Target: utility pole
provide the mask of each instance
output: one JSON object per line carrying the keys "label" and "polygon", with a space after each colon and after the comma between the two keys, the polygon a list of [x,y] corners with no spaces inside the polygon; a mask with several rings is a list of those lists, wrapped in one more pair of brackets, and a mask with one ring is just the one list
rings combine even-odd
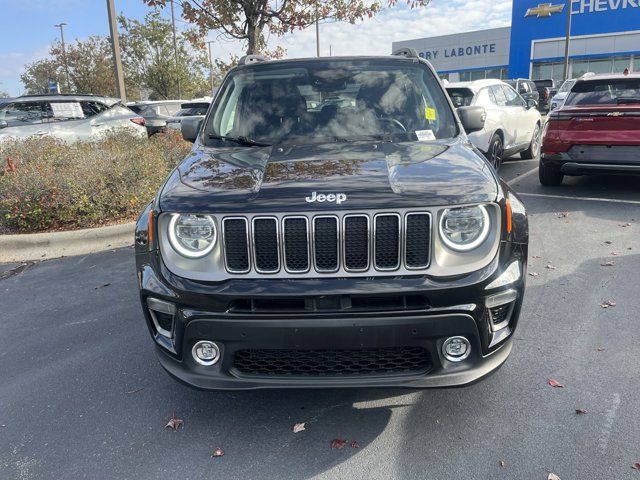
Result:
{"label": "utility pole", "polygon": [[569,60],[570,40],[571,34],[572,12],[572,0],[567,0],[567,22],[566,27],[565,48],[564,65],[563,76],[563,80],[567,81],[569,74]]}
{"label": "utility pole", "polygon": [[63,27],[67,25],[66,23],[62,22],[53,26],[60,29],[61,43],[63,59],[65,69],[65,73],[67,92],[70,93],[70,81],[67,58],[66,53],[66,49],[63,30]]}
{"label": "utility pole", "polygon": [[316,39],[316,45],[317,57],[320,57],[320,48],[319,27],[319,21],[318,4],[317,0],[315,2],[315,17]]}
{"label": "utility pole", "polygon": [[122,103],[126,103],[126,93],[123,72],[120,49],[118,32],[115,11],[114,0],[107,0],[108,17],[109,21],[111,43],[114,61],[114,72],[116,83],[117,96],[121,99]]}
{"label": "utility pole", "polygon": [[206,42],[208,46],[209,59],[210,67],[210,79],[211,91],[211,95],[214,96],[214,88],[213,70],[214,70],[212,58],[212,54],[211,45],[214,41],[210,41]]}
{"label": "utility pole", "polygon": [[171,15],[172,23],[173,39],[174,53],[176,72],[176,77],[178,92],[178,98],[181,99],[182,97],[181,92],[180,75],[178,57],[176,34],[175,18],[174,11],[174,1],[170,0],[171,6]]}

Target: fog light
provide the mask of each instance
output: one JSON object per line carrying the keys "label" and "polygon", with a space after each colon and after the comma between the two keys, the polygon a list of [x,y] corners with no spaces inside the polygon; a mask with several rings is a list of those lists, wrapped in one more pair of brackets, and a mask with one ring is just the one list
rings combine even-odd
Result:
{"label": "fog light", "polygon": [[471,349],[470,342],[465,337],[458,336],[447,338],[443,344],[442,349],[443,354],[446,359],[452,362],[459,362],[465,359],[469,356]]}
{"label": "fog light", "polygon": [[202,365],[209,366],[217,363],[220,357],[220,351],[218,346],[214,342],[208,341],[199,341],[193,346],[192,351],[192,356],[196,362]]}

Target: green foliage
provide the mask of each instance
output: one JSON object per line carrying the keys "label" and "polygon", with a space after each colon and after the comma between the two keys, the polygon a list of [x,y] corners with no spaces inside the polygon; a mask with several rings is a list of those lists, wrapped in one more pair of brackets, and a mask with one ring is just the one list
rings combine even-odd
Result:
{"label": "green foliage", "polygon": [[188,154],[190,146],[176,133],[158,134],[149,139],[135,137],[125,132],[112,132],[100,140],[70,144],[49,138],[12,140],[0,143],[0,161],[8,167],[0,168],[0,233],[30,233],[39,231],[77,229],[133,220],[154,196],[168,173]]}

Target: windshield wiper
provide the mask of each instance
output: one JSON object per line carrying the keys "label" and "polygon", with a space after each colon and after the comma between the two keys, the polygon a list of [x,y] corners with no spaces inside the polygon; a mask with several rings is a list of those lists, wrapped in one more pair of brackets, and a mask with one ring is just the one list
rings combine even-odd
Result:
{"label": "windshield wiper", "polygon": [[640,97],[618,97],[616,100],[617,104],[631,104],[640,103]]}
{"label": "windshield wiper", "polygon": [[210,139],[214,139],[233,142],[241,145],[248,146],[258,146],[262,147],[271,146],[269,143],[256,141],[243,136],[234,137],[228,136],[223,136],[215,134],[211,134],[207,137]]}

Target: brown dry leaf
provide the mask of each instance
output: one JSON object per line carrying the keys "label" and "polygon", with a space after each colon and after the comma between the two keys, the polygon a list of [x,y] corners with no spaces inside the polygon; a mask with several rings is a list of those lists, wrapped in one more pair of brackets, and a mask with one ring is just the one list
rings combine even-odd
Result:
{"label": "brown dry leaf", "polygon": [[630,227],[632,225],[629,223],[624,223],[626,224],[622,224],[621,227],[626,228],[626,227]]}
{"label": "brown dry leaf", "polygon": [[556,267],[550,263],[546,265],[546,268],[550,270],[554,270],[558,267]]}
{"label": "brown dry leaf", "polygon": [[599,352],[605,351],[605,348],[603,347],[598,347],[595,349]]}
{"label": "brown dry leaf", "polygon": [[302,423],[298,423],[294,424],[293,429],[293,433],[298,433],[305,430],[305,424],[303,421]]}
{"label": "brown dry leaf", "polygon": [[632,466],[631,468],[637,470],[639,470],[640,472],[640,462],[635,462]]}
{"label": "brown dry leaf", "polygon": [[554,473],[549,473],[548,478],[547,480],[561,480],[559,476]]}
{"label": "brown dry leaf", "polygon": [[601,266],[605,267],[610,266],[614,266],[615,264],[615,262],[613,261],[607,261],[602,263],[601,262]]}
{"label": "brown dry leaf", "polygon": [[171,418],[167,424],[166,424],[165,428],[170,428],[176,430],[181,426],[184,426],[184,421],[181,419],[175,417],[174,413]]}
{"label": "brown dry leaf", "polygon": [[548,385],[552,387],[559,388],[564,388],[564,385],[554,379],[549,379],[548,381]]}
{"label": "brown dry leaf", "polygon": [[568,212],[560,212],[556,214],[558,218],[564,218],[568,217],[570,213]]}
{"label": "brown dry leaf", "polygon": [[608,300],[606,300],[600,305],[601,307],[607,309],[605,308],[615,307],[617,304],[614,300],[610,299]]}
{"label": "brown dry leaf", "polygon": [[529,272],[529,276],[535,277],[539,276],[539,273],[535,272]]}
{"label": "brown dry leaf", "polygon": [[501,468],[505,468],[506,466],[506,462],[505,460],[501,460],[500,459],[499,464]]}
{"label": "brown dry leaf", "polygon": [[357,441],[353,440],[350,445],[352,449],[353,448],[356,449],[360,448],[360,447]]}
{"label": "brown dry leaf", "polygon": [[346,443],[346,440],[337,438],[336,438],[332,440],[330,445],[332,449],[343,449]]}
{"label": "brown dry leaf", "polygon": [[220,457],[224,456],[225,452],[219,447],[215,449],[211,455],[212,458]]}
{"label": "brown dry leaf", "polygon": [[579,414],[584,414],[588,413],[586,409],[580,408],[576,408],[575,411],[576,414],[581,415]]}
{"label": "brown dry leaf", "polygon": [[533,259],[537,259],[542,258],[538,255],[533,255],[532,257]]}

